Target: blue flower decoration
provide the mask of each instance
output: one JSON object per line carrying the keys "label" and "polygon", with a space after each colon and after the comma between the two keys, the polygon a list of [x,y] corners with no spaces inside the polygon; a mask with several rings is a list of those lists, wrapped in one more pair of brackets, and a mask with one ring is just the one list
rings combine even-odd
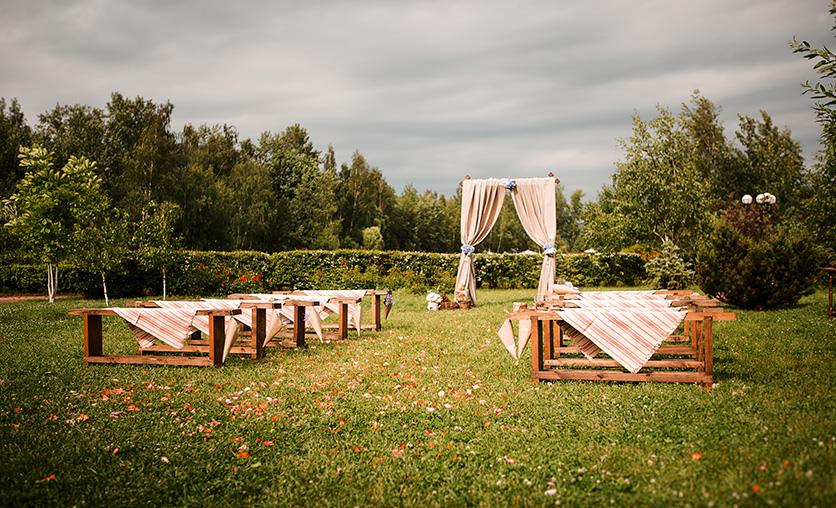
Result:
{"label": "blue flower decoration", "polygon": [[546,243],[543,247],[543,251],[544,255],[554,256],[557,252],[556,248],[554,247],[553,243]]}
{"label": "blue flower decoration", "polygon": [[467,244],[463,244],[461,248],[461,251],[465,254],[469,256],[470,256],[475,252],[475,248],[472,246]]}
{"label": "blue flower decoration", "polygon": [[503,181],[503,185],[507,190],[511,190],[515,188],[516,186],[516,182],[513,180],[508,180],[504,182]]}

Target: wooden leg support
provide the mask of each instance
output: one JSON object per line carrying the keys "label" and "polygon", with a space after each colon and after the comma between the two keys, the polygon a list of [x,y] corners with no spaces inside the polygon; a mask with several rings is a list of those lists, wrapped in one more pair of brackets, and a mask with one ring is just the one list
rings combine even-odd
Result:
{"label": "wooden leg support", "polygon": [[251,346],[253,349],[251,356],[254,359],[259,359],[264,358],[265,354],[264,344],[267,331],[267,314],[266,309],[253,307],[251,312],[252,320],[251,341]]}
{"label": "wooden leg support", "polygon": [[84,340],[84,351],[85,357],[99,356],[103,356],[102,331],[102,315],[83,314]]}
{"label": "wooden leg support", "polygon": [[372,322],[374,326],[374,331],[379,331],[382,329],[381,300],[381,295],[376,292],[373,296],[372,309],[371,307],[372,315]]}
{"label": "wooden leg support", "polygon": [[296,347],[305,347],[306,344],[305,339],[305,307],[301,305],[295,305],[294,308],[293,339],[295,343]]}
{"label": "wooden leg support", "polygon": [[339,301],[338,326],[338,331],[339,339],[343,340],[347,339],[348,333],[348,320],[349,306],[348,302],[344,301]]}
{"label": "wooden leg support", "polygon": [[709,382],[713,382],[713,319],[709,316],[705,318],[705,327],[704,342],[705,350],[704,354],[705,370],[705,374],[710,378]]}
{"label": "wooden leg support", "polygon": [[223,354],[225,337],[224,316],[222,315],[209,314],[209,357],[213,365],[218,366],[223,365]]}
{"label": "wooden leg support", "polygon": [[540,378],[535,376],[541,374],[544,368],[543,353],[543,322],[534,317],[531,324],[532,337],[531,338],[531,350],[532,372],[533,377],[539,382]]}

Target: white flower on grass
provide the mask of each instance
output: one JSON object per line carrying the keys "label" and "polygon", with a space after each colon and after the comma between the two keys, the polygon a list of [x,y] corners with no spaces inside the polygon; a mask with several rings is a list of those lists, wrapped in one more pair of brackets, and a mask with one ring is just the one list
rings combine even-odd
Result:
{"label": "white flower on grass", "polygon": [[545,491],[544,494],[548,496],[553,496],[557,494],[557,489],[549,489]]}

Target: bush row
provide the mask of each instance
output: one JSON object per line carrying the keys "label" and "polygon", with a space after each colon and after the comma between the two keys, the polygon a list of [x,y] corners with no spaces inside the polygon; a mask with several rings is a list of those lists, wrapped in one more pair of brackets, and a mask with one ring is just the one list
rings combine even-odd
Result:
{"label": "bush row", "polygon": [[[451,294],[459,260],[459,254],[449,254],[385,251],[338,250],[334,251],[290,251],[271,254],[256,252],[177,252],[166,273],[168,293],[175,296],[221,296],[237,292],[266,292],[282,289],[365,289],[372,288],[405,289],[418,293],[437,289]],[[557,257],[556,277],[571,281],[577,286],[634,285],[642,283],[646,276],[643,257],[635,254],[619,253],[615,254],[568,254]],[[484,288],[536,288],[542,261],[542,256],[514,254],[477,254],[474,258],[478,286]],[[132,259],[126,259],[119,270],[107,276],[108,293],[113,297],[137,297],[162,294],[162,274],[141,269]],[[7,265],[0,268],[0,291],[19,293],[45,293],[45,265]],[[102,297],[101,276],[84,270],[61,266],[59,270],[59,293],[81,293],[89,297]]]}

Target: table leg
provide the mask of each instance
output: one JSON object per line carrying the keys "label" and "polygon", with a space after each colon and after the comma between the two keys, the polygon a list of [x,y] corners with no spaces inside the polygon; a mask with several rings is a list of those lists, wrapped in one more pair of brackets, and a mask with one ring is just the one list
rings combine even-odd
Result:
{"label": "table leg", "polygon": [[379,331],[382,329],[381,308],[381,295],[375,292],[373,296],[372,309],[372,320],[374,327],[375,331]]}
{"label": "table leg", "polygon": [[348,320],[349,306],[348,302],[344,301],[339,301],[338,326],[338,334],[340,339],[343,340],[347,339],[348,333]]}
{"label": "table leg", "polygon": [[532,324],[531,329],[533,336],[531,339],[532,346],[531,347],[532,375],[536,374],[543,371],[544,360],[543,359],[543,322],[536,318],[536,316],[532,318]]}
{"label": "table leg", "polygon": [[102,335],[102,319],[101,315],[83,314],[84,340],[84,352],[85,356],[103,356]]}
{"label": "table leg", "polygon": [[305,347],[305,306],[299,305],[294,305],[294,341],[297,347]]}
{"label": "table leg", "polygon": [[252,312],[252,323],[251,336],[253,352],[251,357],[254,359],[262,359],[265,355],[264,342],[266,337],[267,327],[267,314],[266,309],[253,307]]}
{"label": "table leg", "polygon": [[225,337],[224,315],[209,314],[209,357],[214,366],[219,366],[223,365],[223,357]]}

